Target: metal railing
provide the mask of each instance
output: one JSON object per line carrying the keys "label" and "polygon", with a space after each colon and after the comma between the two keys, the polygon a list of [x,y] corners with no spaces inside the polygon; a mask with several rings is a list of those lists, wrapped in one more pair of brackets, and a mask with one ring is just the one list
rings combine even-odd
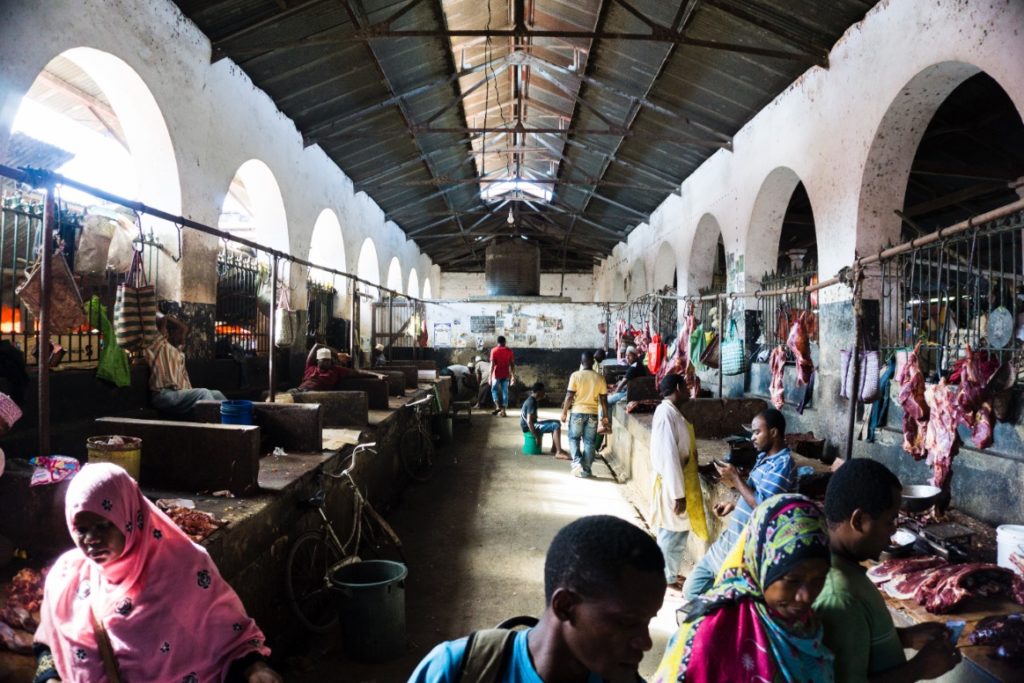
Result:
{"label": "metal railing", "polygon": [[813,342],[818,342],[818,295],[816,291],[796,291],[817,282],[817,268],[813,264],[803,269],[782,273],[767,273],[761,279],[760,290],[766,294],[758,297],[758,313],[760,332],[766,346],[772,347],[778,344],[785,344],[788,335],[789,325],[796,316],[805,313],[809,340]]}
{"label": "metal railing", "polygon": [[881,293],[880,346],[884,354],[922,342],[919,357],[927,377],[935,380],[951,371],[957,359],[963,356],[967,345],[996,357],[1001,364],[1009,360],[1019,369],[1024,352],[1024,293],[1024,209],[986,222],[975,224],[971,229],[906,251],[881,261]]}
{"label": "metal railing", "polygon": [[270,267],[260,261],[258,257],[221,251],[217,259],[217,288],[215,330],[215,346],[219,355],[226,355],[235,347],[259,356],[266,356],[269,351]]}

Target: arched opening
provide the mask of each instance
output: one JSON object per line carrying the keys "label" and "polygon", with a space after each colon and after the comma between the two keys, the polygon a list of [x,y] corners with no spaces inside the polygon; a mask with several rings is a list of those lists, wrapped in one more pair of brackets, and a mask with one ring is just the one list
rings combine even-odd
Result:
{"label": "arched opening", "polygon": [[419,298],[420,294],[419,276],[415,267],[412,267],[410,271],[408,282],[408,286],[406,290],[408,295],[415,298]]}
{"label": "arched opening", "polygon": [[[306,289],[307,331],[307,344],[326,343],[337,348],[348,346],[348,336],[343,329],[339,329],[347,304],[347,279],[327,271],[314,267],[309,270]],[[346,266],[344,246],[340,223],[335,212],[324,208],[315,222],[311,238],[308,261],[345,272]]]}
{"label": "arched opening", "polygon": [[675,290],[677,286],[677,263],[675,251],[669,243],[663,242],[658,248],[653,277],[653,287],[657,292],[663,288],[668,287]]}
{"label": "arched opening", "polygon": [[[108,52],[85,47],[70,49],[53,58],[38,75],[17,107],[3,164],[51,170],[88,185],[177,214],[181,213],[181,189],[173,145],[162,112],[147,85],[130,65]],[[179,234],[175,226],[105,202],[92,195],[65,186],[57,189],[64,208],[58,236],[64,241],[64,256],[78,278],[79,287],[85,300],[95,294],[112,312],[116,288],[132,261],[132,248],[141,244],[146,275],[161,300],[181,298]],[[0,284],[1,335],[21,347],[32,364],[36,343],[28,315],[14,291],[25,270],[35,261],[35,246],[41,237],[42,217],[28,207],[40,206],[44,196],[4,181],[0,186],[4,216],[0,224],[0,244],[6,245]],[[54,337],[66,350],[65,363],[94,362],[99,354],[96,334],[74,339]],[[100,234],[105,245],[79,251],[83,234],[90,243]]]}
{"label": "arched opening", "polygon": [[[861,205],[859,245],[905,242],[1018,200],[1024,195],[1024,127],[1021,115],[1006,92],[992,77],[967,64],[947,62],[929,67],[913,78],[887,112],[871,150],[862,191]],[[932,381],[951,371],[956,360],[966,353],[965,346],[988,346],[987,353],[1005,360],[1013,343],[998,342],[989,320],[1005,317],[1008,330],[1021,310],[1015,290],[1024,273],[1021,256],[1024,237],[1018,228],[982,224],[977,235],[956,236],[885,261],[868,295],[880,300],[882,350],[923,342],[922,366]],[[867,177],[873,172],[884,176],[886,183]],[[879,224],[877,235],[865,220]],[[908,93],[917,97],[903,102]]]}
{"label": "arched opening", "polygon": [[[218,255],[217,264],[218,283],[216,304],[215,333],[217,356],[229,355],[233,346],[262,356],[269,352],[269,321],[270,305],[286,292],[290,273],[285,264],[278,264],[278,292],[271,292],[271,267],[273,262],[268,252],[226,241]],[[285,252],[289,251],[288,229],[283,200],[276,180],[268,165],[257,159],[251,159],[240,166],[230,184],[222,208],[218,224],[220,229],[264,246]]]}
{"label": "arched opening", "polygon": [[360,282],[356,289],[356,294],[359,298],[359,319],[358,323],[359,339],[359,347],[369,353],[372,331],[373,304],[379,300],[379,290],[374,285],[380,285],[380,267],[376,247],[371,237],[364,240],[357,263],[357,277],[370,283]]}
{"label": "arched opening", "polygon": [[430,278],[425,276],[422,293],[422,297],[426,300],[432,299],[432,290]]}
{"label": "arched opening", "polygon": [[391,259],[389,266],[386,286],[390,289],[399,292],[403,291],[402,280],[401,264],[397,256]]}
{"label": "arched opening", "polygon": [[725,291],[726,271],[724,244],[720,226],[716,218],[710,214],[705,214],[698,222],[690,252],[686,281],[686,294],[692,295],[712,291]]}
{"label": "arched opening", "polygon": [[637,260],[632,266],[628,280],[628,299],[634,299],[648,292],[647,288],[646,275],[643,260]]}

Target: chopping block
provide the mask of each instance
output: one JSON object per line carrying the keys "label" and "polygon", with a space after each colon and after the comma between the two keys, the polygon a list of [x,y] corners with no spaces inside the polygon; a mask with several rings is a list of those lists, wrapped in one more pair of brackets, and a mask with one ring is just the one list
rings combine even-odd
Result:
{"label": "chopping block", "polygon": [[237,496],[257,493],[260,453],[260,427],[245,425],[232,425],[109,417],[103,417],[95,421],[97,434],[118,434],[142,438],[142,451],[140,484],[146,487],[187,492],[229,490]]}
{"label": "chopping block", "polygon": [[417,387],[419,380],[419,368],[413,365],[400,364],[396,363],[389,363],[384,367],[380,369],[389,372],[402,372],[405,378],[405,387],[413,389]]}
{"label": "chopping block", "polygon": [[[315,403],[308,404],[298,401],[294,403],[275,403],[257,402],[253,403],[253,423],[261,429],[261,452],[265,453],[271,451],[276,447],[282,447],[285,451],[306,452],[319,452],[323,450],[322,439],[323,418],[321,406]],[[196,421],[206,423],[217,423],[221,422],[220,409],[221,401],[198,401],[193,410]]]}
{"label": "chopping block", "polygon": [[348,392],[357,391],[363,392],[367,395],[368,409],[386,410],[389,408],[388,396],[389,392],[389,385],[386,380],[367,377],[347,377],[339,381],[336,390]]}
{"label": "chopping block", "polygon": [[[374,370],[385,375],[389,388],[389,395],[399,397],[404,396],[407,386],[405,373],[401,371],[392,370],[386,368]],[[415,389],[415,385],[411,388]]]}
{"label": "chopping block", "polygon": [[351,426],[362,427],[368,424],[368,413],[369,409],[367,395],[364,391],[308,391],[295,393],[292,397],[296,404],[318,404],[322,414],[322,424],[327,427],[338,427]]}

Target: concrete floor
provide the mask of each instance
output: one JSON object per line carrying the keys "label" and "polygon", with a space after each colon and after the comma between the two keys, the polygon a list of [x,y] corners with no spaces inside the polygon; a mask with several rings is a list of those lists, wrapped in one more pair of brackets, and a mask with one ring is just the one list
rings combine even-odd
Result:
{"label": "concrete floor", "polygon": [[[548,456],[521,456],[522,439],[517,417],[511,413],[506,419],[474,412],[471,425],[456,422],[454,443],[444,450],[432,482],[410,485],[398,506],[387,516],[404,543],[410,571],[406,587],[407,649],[399,658],[384,664],[369,665],[352,662],[343,656],[339,634],[309,641],[308,653],[287,657],[283,673],[288,681],[319,679],[355,683],[400,683],[406,681],[420,659],[440,641],[464,636],[472,630],[489,627],[510,616],[541,613],[543,606],[543,563],[547,546],[558,529],[578,517],[590,514],[613,514],[642,525],[640,518],[603,462],[594,463],[595,478],[583,480],[569,476],[569,463]],[[680,601],[669,597],[651,628],[654,646],[641,666],[641,675],[653,674],[675,625],[674,612]],[[541,418],[558,418],[557,412],[541,410]]]}

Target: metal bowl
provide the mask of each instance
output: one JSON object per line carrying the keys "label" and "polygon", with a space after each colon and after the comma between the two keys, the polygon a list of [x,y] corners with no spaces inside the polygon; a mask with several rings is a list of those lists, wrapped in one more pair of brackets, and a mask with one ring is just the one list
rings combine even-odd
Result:
{"label": "metal bowl", "polygon": [[908,512],[922,512],[931,507],[939,496],[941,492],[940,488],[932,485],[909,485],[903,487],[901,495],[901,509]]}

